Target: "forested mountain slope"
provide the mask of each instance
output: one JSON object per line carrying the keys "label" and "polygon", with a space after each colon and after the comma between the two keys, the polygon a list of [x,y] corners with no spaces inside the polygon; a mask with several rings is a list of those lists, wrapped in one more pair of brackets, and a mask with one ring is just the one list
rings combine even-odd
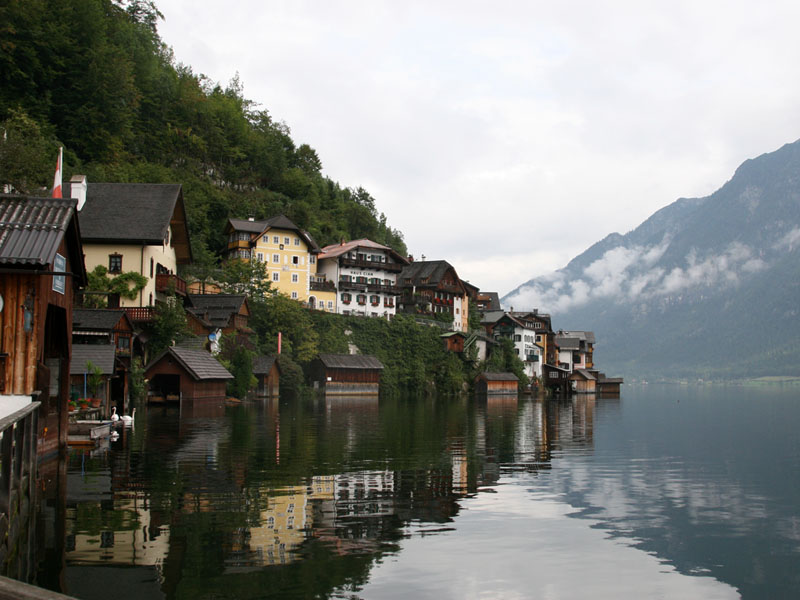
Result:
{"label": "forested mountain slope", "polygon": [[65,182],[72,174],[83,173],[93,182],[174,182],[183,183],[195,258],[206,262],[225,245],[222,229],[228,216],[263,218],[283,213],[312,234],[321,245],[364,236],[407,253],[401,233],[388,225],[366,189],[345,187],[321,174],[322,162],[312,147],[292,140],[289,127],[243,96],[241,84],[236,77],[224,88],[179,62],[158,35],[157,26],[161,16],[151,0],[132,0],[124,3],[107,0],[30,0],[0,4],[0,127],[7,135],[0,139],[0,184],[11,184],[17,191],[34,193],[51,184],[59,144],[64,146]]}
{"label": "forested mountain slope", "polygon": [[744,378],[768,375],[800,375],[800,315],[800,141],[742,163],[730,181],[707,198],[681,199],[659,211],[627,235],[612,234],[596,244],[554,274],[528,281],[502,298],[505,306],[536,307],[552,311],[554,322],[564,329],[592,329],[598,334],[597,361],[608,372],[622,373],[629,377],[663,378]]}

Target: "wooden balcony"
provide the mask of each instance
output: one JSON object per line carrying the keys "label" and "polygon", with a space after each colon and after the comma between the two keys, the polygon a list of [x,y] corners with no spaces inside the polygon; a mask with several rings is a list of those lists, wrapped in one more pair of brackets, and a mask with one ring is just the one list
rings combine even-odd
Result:
{"label": "wooden balcony", "polygon": [[334,282],[323,279],[317,278],[312,278],[310,282],[310,290],[315,291],[321,291],[336,292],[336,287]]}
{"label": "wooden balcony", "polygon": [[355,259],[344,257],[340,257],[340,261],[339,263],[341,267],[351,267],[367,269],[381,270],[389,272],[399,272],[403,270],[404,265],[397,263],[392,263],[377,261]]}
{"label": "wooden balcony", "polygon": [[186,296],[186,282],[181,278],[173,274],[156,274],[156,292],[163,293],[169,293],[173,288],[175,295]]}
{"label": "wooden balcony", "polygon": [[151,322],[155,315],[155,307],[125,307],[124,309],[129,319],[134,323]]}

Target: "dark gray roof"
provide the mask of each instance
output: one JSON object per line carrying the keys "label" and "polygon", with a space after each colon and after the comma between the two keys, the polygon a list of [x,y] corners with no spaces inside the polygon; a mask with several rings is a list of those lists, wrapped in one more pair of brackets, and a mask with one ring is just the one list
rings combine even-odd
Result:
{"label": "dark gray roof", "polygon": [[[85,204],[79,212],[82,240],[89,242],[128,243],[154,245],[162,244],[169,226],[173,225],[174,245],[180,263],[190,262],[191,254],[182,195],[182,186],[177,184],[119,183],[88,183]],[[71,195],[71,184],[65,184],[63,192],[65,197]]]}
{"label": "dark gray roof", "polygon": [[489,311],[482,313],[481,324],[488,324],[495,323],[506,314],[504,311],[501,310],[497,311]]}
{"label": "dark gray roof", "polygon": [[273,355],[262,355],[254,357],[253,361],[253,366],[252,371],[254,375],[268,374],[272,368],[276,361],[276,357]]}
{"label": "dark gray roof", "polygon": [[558,335],[556,338],[556,343],[561,350],[580,350],[580,339],[578,338]]}
{"label": "dark gray roof", "polygon": [[91,361],[93,365],[98,366],[101,370],[103,375],[113,375],[116,352],[115,354],[115,344],[72,344],[72,353],[70,365],[70,375],[83,375],[87,370],[87,362]]}
{"label": "dark gray roof", "polygon": [[44,268],[51,264],[75,214],[76,201],[69,199],[49,198],[9,195],[0,195],[0,265],[23,265]]}
{"label": "dark gray roof", "polygon": [[575,373],[579,374],[582,376],[587,380],[592,381],[597,379],[594,374],[589,371],[585,369],[575,369]]}
{"label": "dark gray roof", "polygon": [[233,375],[207,351],[179,346],[169,347],[157,357],[147,366],[146,371],[148,371],[157,363],[169,355],[175,358],[196,381],[207,380],[234,379]]}
{"label": "dark gray roof", "polygon": [[326,367],[331,368],[354,369],[383,369],[384,367],[380,361],[376,357],[367,355],[335,354],[320,354],[319,359]]}
{"label": "dark gray roof", "polygon": [[573,331],[559,331],[558,334],[557,339],[564,337],[574,338],[588,343],[595,344],[595,334],[591,331],[579,331],[575,330]]}
{"label": "dark gray roof", "polygon": [[260,220],[259,221],[246,219],[229,218],[228,222],[230,229],[237,231],[243,231],[248,233],[257,234],[261,233],[267,225],[266,221]]}
{"label": "dark gray roof", "polygon": [[232,316],[239,313],[242,306],[246,301],[246,295],[242,294],[189,294],[188,297],[195,310],[191,312],[202,319],[207,318],[208,322],[215,327],[221,328],[227,326]]}
{"label": "dark gray roof", "polygon": [[[438,260],[436,261],[414,261],[404,267],[398,278],[398,284],[402,286],[407,286],[405,279],[411,279],[411,283],[417,287],[436,286],[451,268],[457,280],[460,281],[454,268],[446,260]],[[427,279],[427,283],[422,283],[422,279]]]}
{"label": "dark gray roof", "polygon": [[505,373],[485,372],[478,375],[478,378],[482,378],[488,381],[519,381],[518,377],[513,373]]}
{"label": "dark gray roof", "polygon": [[79,330],[110,331],[114,329],[121,319],[126,318],[126,314],[124,310],[109,309],[74,309],[72,323],[73,330]]}

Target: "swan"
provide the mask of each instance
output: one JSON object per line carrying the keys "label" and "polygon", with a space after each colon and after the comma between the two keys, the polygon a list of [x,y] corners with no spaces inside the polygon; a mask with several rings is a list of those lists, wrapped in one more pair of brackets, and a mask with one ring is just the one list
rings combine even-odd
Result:
{"label": "swan", "polygon": [[135,415],[135,411],[136,409],[134,408],[131,415],[122,415],[120,418],[124,425],[127,426],[132,426],[134,417]]}
{"label": "swan", "polygon": [[113,422],[119,421],[120,417],[116,412],[116,406],[112,407],[112,413],[109,419]]}

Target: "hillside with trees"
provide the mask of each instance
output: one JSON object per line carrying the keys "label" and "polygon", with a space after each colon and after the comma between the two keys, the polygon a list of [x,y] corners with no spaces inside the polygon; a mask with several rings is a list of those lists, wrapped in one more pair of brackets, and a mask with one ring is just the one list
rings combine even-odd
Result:
{"label": "hillside with trees", "polygon": [[0,180],[20,193],[40,193],[51,185],[58,146],[64,146],[64,181],[74,174],[86,174],[91,182],[178,182],[183,184],[194,256],[199,268],[210,267],[224,246],[223,227],[229,217],[265,218],[283,213],[300,227],[309,231],[319,244],[366,237],[407,254],[402,234],[388,225],[374,198],[364,188],[343,186],[322,173],[322,161],[310,145],[293,141],[289,126],[246,97],[237,75],[224,87],[180,63],[159,36],[157,25],[162,16],[153,0],[28,0],[0,4],[0,126],[6,133],[0,144]]}

